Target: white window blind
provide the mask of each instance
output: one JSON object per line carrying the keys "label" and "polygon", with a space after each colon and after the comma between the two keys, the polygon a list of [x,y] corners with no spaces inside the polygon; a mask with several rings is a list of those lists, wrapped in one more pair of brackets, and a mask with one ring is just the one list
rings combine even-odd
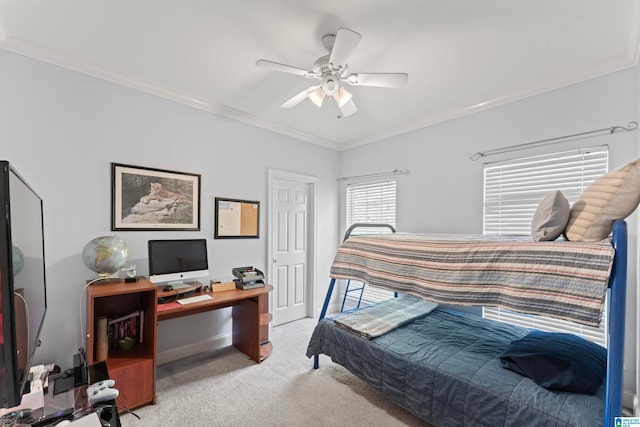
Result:
{"label": "white window blind", "polygon": [[379,223],[390,224],[395,227],[396,209],[396,180],[386,180],[386,181],[352,184],[348,185],[346,189],[347,199],[347,208],[346,217],[347,227],[357,223]]}
{"label": "white window blind", "polygon": [[[483,228],[484,234],[523,234],[530,235],[532,218],[541,199],[550,191],[561,190],[571,205],[594,180],[608,171],[608,147],[603,146],[586,149],[569,151],[488,164],[484,168],[484,217]],[[525,315],[494,307],[484,307],[483,312],[484,317],[548,331],[574,333],[606,347],[606,306],[600,328],[590,327],[566,321],[538,316]]]}
{"label": "white window blind", "polygon": [[[347,228],[356,223],[365,223],[388,224],[395,228],[396,222],[396,179],[382,181],[348,184],[346,190],[346,224]],[[366,285],[362,297],[362,301],[368,303],[376,302],[387,299],[393,296],[393,292]],[[352,231],[351,235],[388,233],[391,229],[385,228],[374,228],[358,227]],[[357,301],[360,292],[350,292],[347,297],[352,303]],[[349,288],[358,288],[362,284],[352,281]],[[348,308],[345,303],[345,309]]]}

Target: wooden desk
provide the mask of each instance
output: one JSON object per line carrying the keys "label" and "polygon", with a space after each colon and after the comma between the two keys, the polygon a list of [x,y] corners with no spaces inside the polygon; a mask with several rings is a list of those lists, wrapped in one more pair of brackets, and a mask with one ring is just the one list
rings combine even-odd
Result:
{"label": "wooden desk", "polygon": [[139,309],[144,311],[143,336],[133,349],[127,351],[110,347],[106,361],[110,377],[116,381],[116,388],[121,392],[118,401],[130,409],[149,403],[156,404],[155,381],[157,322],[232,306],[233,332],[232,344],[258,364],[272,353],[268,327],[272,317],[268,311],[268,295],[273,286],[267,285],[262,288],[244,291],[235,289],[210,293],[213,299],[182,306],[177,303],[157,304],[158,297],[165,297],[179,293],[175,291],[161,292],[157,286],[144,277],[133,283],[116,282],[105,284],[91,284],[87,290],[87,339],[86,343],[87,359],[90,366],[96,364],[97,334],[97,319],[102,316],[109,318],[115,318]]}
{"label": "wooden desk", "polygon": [[[232,307],[233,336],[232,340],[233,345],[257,363],[259,363],[271,354],[272,346],[268,338],[268,326],[271,321],[271,315],[268,311],[268,295],[273,289],[271,285],[265,285],[264,287],[250,290],[240,290],[236,289],[218,292],[207,292],[213,299],[189,304],[183,306],[176,303],[158,304],[157,320],[162,321],[200,313],[227,307]],[[164,293],[160,292],[157,296],[162,297]],[[194,295],[199,295],[203,292],[199,292]]]}

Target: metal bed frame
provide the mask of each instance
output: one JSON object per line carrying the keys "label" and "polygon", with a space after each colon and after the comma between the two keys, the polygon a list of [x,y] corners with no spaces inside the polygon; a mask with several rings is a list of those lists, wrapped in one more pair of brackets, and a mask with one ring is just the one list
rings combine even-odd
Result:
{"label": "metal bed frame", "polygon": [[[627,264],[627,223],[623,220],[616,220],[613,226],[612,245],[615,251],[615,256],[611,276],[609,282],[609,296],[607,342],[607,361],[605,385],[604,427],[614,427],[615,418],[622,416],[622,400],[625,320],[626,298]],[[336,278],[331,278],[319,320],[326,318],[327,311],[336,282]],[[360,227],[389,227],[395,232],[394,228],[385,224],[355,224],[348,229],[344,241],[350,236],[353,229]],[[313,365],[315,369],[319,369],[319,355],[315,355]]]}
{"label": "metal bed frame", "polygon": [[[358,235],[356,231],[360,228],[370,229],[377,228],[383,230],[387,230],[391,233],[395,233],[396,231],[392,225],[388,224],[380,224],[376,223],[372,224],[362,223],[355,223],[348,228],[343,239],[343,242],[347,240],[351,235]],[[359,281],[358,287],[354,288],[351,287],[351,279],[347,280],[345,291],[343,295],[340,312],[344,312],[344,307],[349,293],[360,292],[358,298],[357,304],[354,308],[359,308],[361,304],[365,286],[365,283]],[[393,296],[397,296],[397,292],[395,292]]]}

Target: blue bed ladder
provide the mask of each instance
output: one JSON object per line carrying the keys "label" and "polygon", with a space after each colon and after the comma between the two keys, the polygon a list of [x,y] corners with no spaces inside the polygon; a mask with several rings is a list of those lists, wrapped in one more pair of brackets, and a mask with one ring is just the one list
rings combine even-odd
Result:
{"label": "blue bed ladder", "polygon": [[[395,233],[396,231],[392,225],[388,224],[375,223],[371,224],[367,223],[355,223],[348,228],[343,239],[343,243],[351,236],[354,231],[357,231],[354,235],[373,234],[369,232],[370,233],[357,232],[358,228],[365,229],[369,229],[368,231],[373,228],[386,229],[391,233]],[[343,312],[346,300],[349,293],[359,292],[357,304],[354,308],[360,308],[363,294],[365,286],[365,282],[356,282],[353,284],[358,287],[352,287],[351,279],[347,279],[346,287],[341,304],[340,312]],[[375,233],[378,234],[389,234],[387,233]],[[358,283],[358,285],[354,284]]]}

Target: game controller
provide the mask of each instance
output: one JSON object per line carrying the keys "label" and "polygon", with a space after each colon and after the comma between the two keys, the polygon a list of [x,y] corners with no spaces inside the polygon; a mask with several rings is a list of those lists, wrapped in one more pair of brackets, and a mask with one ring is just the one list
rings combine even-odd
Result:
{"label": "game controller", "polygon": [[89,385],[87,389],[87,393],[93,392],[93,391],[97,389],[108,388],[106,387],[111,388],[115,385],[115,381],[111,379],[107,379],[107,380],[100,381],[96,383]]}
{"label": "game controller", "polygon": [[113,387],[116,381],[108,379],[88,386],[86,391],[89,402],[92,406],[98,403],[103,401],[112,400],[118,397],[119,391]]}

